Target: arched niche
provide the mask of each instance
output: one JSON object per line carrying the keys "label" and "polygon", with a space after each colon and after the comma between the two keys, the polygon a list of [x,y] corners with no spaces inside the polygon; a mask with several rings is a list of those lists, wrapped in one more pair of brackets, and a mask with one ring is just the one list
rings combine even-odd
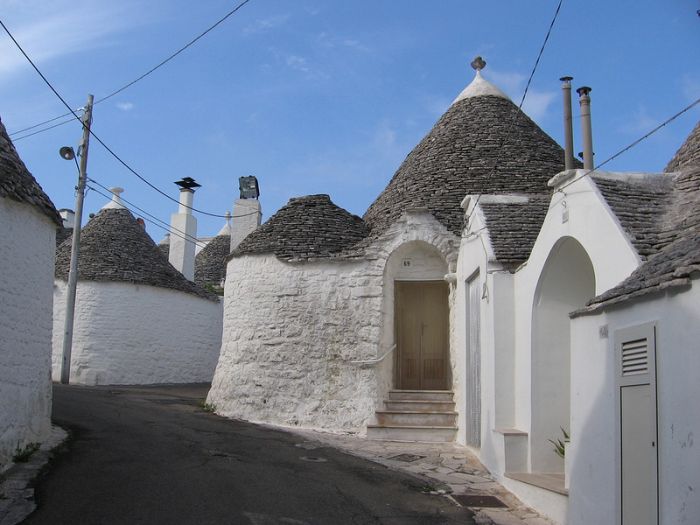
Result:
{"label": "arched niche", "polygon": [[570,432],[570,322],[569,313],[585,305],[595,294],[595,274],[590,258],[581,244],[572,237],[564,237],[557,242],[549,254],[539,278],[534,298],[532,321],[530,463],[532,472],[564,472],[564,461],[554,451],[554,445],[547,440],[563,439],[562,428]]}

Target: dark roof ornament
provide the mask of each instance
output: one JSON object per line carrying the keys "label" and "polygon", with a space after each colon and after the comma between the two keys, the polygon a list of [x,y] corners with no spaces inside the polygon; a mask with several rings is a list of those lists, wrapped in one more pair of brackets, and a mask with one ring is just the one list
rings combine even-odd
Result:
{"label": "dark roof ornament", "polygon": [[180,180],[174,183],[179,186],[181,190],[188,190],[193,192],[197,188],[202,186],[196,182],[193,178],[189,177],[184,177]]}
{"label": "dark roof ornament", "polygon": [[472,62],[470,64],[472,68],[478,72],[482,70],[486,67],[486,61],[480,56],[476,56]]}
{"label": "dark roof ornament", "polygon": [[259,195],[260,195],[258,182],[256,176],[249,176],[245,177],[240,177],[239,181],[240,199],[258,199]]}

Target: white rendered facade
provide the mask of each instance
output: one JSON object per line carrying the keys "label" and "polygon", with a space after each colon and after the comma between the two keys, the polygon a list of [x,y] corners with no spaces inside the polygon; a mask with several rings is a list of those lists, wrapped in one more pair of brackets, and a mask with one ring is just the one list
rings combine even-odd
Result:
{"label": "white rendered facade", "polygon": [[17,447],[22,448],[32,442],[43,442],[50,433],[51,392],[50,372],[51,366],[51,325],[52,303],[51,285],[53,277],[56,224],[34,207],[5,198],[0,198],[0,218],[2,242],[0,253],[0,265],[3,269],[0,286],[0,472],[7,464]]}
{"label": "white rendered facade", "polygon": [[[70,382],[89,385],[110,384],[142,384],[207,382],[211,380],[218,357],[221,340],[221,303],[171,289],[121,282],[88,281],[80,280],[77,290]],[[59,379],[62,347],[62,338],[67,284],[61,280],[55,280],[54,289],[53,377]]]}

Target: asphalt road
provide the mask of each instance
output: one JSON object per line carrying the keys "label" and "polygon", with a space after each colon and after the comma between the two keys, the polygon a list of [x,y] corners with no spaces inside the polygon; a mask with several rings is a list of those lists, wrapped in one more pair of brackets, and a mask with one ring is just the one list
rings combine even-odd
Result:
{"label": "asphalt road", "polygon": [[308,443],[296,435],[237,421],[231,421],[206,412],[199,406],[207,387],[88,387],[54,386],[54,422],[71,431],[71,438],[37,483],[38,510],[23,523],[60,525],[125,524],[246,524],[256,525],[347,524],[474,524],[468,510],[454,505],[445,497],[425,494],[426,487],[420,480],[330,448],[305,448]]}

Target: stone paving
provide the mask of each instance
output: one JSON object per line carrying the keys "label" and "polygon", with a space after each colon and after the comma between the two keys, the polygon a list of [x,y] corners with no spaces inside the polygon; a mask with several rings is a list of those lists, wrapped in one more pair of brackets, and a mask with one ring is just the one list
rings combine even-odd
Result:
{"label": "stone paving", "polygon": [[34,496],[33,482],[49,460],[53,450],[66,440],[67,434],[61,427],[53,426],[49,437],[31,457],[26,462],[16,463],[4,472],[0,473],[0,525],[15,525],[25,519],[36,507]]}
{"label": "stone paving", "polygon": [[553,523],[525,505],[496,481],[485,468],[466,448],[453,443],[414,443],[368,440],[354,435],[334,434],[309,430],[289,429],[289,431],[302,437],[307,440],[297,446],[310,450],[326,446],[330,446],[383,465],[387,468],[409,472],[424,480],[431,492],[451,498],[455,504],[459,504],[453,496],[469,494],[479,494],[495,496],[508,506],[503,508],[469,507],[475,514],[476,521],[481,525],[553,525]]}

